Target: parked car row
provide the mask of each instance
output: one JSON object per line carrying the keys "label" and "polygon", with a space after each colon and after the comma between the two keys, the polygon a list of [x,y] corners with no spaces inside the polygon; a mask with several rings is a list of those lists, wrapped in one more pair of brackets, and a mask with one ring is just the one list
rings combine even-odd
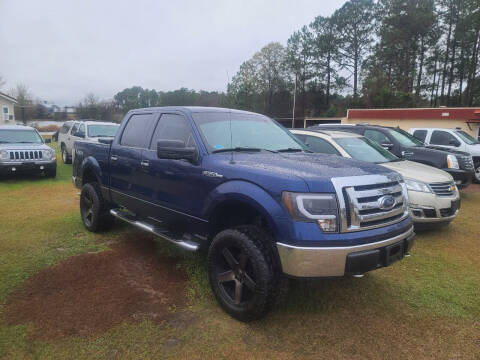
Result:
{"label": "parked car row", "polygon": [[292,130],[292,132],[306,144],[310,150],[321,153],[335,155],[379,164],[397,172],[403,176],[408,192],[410,214],[417,229],[434,226],[441,224],[447,224],[457,216],[460,206],[460,195],[451,175],[444,171],[421,163],[402,159],[393,154],[377,143],[359,134],[333,130]]}

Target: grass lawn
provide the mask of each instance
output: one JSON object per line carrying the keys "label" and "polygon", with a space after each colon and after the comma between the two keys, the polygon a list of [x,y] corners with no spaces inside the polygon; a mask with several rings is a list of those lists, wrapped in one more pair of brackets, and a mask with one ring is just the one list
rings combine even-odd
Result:
{"label": "grass lawn", "polygon": [[[70,182],[71,166],[62,164],[59,156],[58,176],[55,180],[39,178],[0,181],[0,358],[10,359],[175,358],[235,358],[388,359],[480,359],[480,224],[477,213],[480,209],[480,192],[462,194],[462,209],[460,215],[449,227],[419,234],[411,256],[391,267],[371,272],[361,279],[349,278],[293,282],[284,303],[279,305],[262,321],[246,324],[233,320],[218,307],[208,287],[204,258],[197,254],[185,254],[166,243],[153,243],[151,237],[119,223],[109,233],[91,234],[84,230],[79,216],[77,191]],[[156,279],[152,267],[160,266],[149,257],[152,252],[160,259],[176,259],[172,266],[161,268],[182,280],[186,273],[182,299],[175,303],[171,299],[163,305],[167,315],[159,320],[155,312],[145,310],[141,316],[127,316],[107,327],[95,326],[98,318],[118,319],[115,315],[132,312],[110,298],[111,308],[99,301],[102,306],[85,311],[79,308],[77,302],[87,307],[91,294],[118,291],[107,277],[111,271],[115,281],[125,279],[118,297],[135,287],[136,297],[125,301],[156,299],[159,291],[148,288]],[[44,323],[32,321],[13,321],[7,316],[14,306],[17,292],[24,295],[23,302],[38,304],[38,312],[45,312]],[[91,292],[82,292],[65,305],[66,293],[86,282],[91,285]],[[120,244],[127,244],[133,261],[119,255],[113,267],[105,267],[106,261],[122,253]],[[43,331],[49,324],[66,325],[73,335]],[[65,285],[68,289],[37,287],[41,280]],[[83,323],[70,312],[69,308],[83,311],[88,320]],[[63,269],[80,269],[63,280]],[[137,240],[151,245],[136,251]],[[154,302],[142,304],[145,308],[163,306]],[[78,320],[86,329],[78,329],[72,319]],[[147,284],[141,288],[136,287],[136,279]],[[141,274],[139,278],[131,278],[130,271]],[[117,268],[115,264],[125,264],[125,269]]]}

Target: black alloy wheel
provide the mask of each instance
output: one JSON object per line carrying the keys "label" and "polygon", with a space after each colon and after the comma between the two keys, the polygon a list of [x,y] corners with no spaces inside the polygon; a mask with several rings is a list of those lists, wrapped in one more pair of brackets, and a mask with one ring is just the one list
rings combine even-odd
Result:
{"label": "black alloy wheel", "polygon": [[275,295],[275,284],[274,262],[270,253],[257,232],[244,228],[226,229],[216,235],[210,246],[207,259],[210,284],[218,302],[226,312],[236,319],[243,321],[250,321],[260,318],[266,314],[273,303]]}

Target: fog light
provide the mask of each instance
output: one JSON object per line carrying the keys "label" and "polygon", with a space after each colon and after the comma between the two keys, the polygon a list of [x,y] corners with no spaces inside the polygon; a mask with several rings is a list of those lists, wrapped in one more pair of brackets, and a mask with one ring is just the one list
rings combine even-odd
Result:
{"label": "fog light", "polygon": [[321,219],[317,220],[317,222],[319,226],[323,231],[328,232],[336,232],[337,230],[337,222],[336,217],[332,217],[332,218],[325,219]]}
{"label": "fog light", "polygon": [[40,166],[40,170],[43,170],[44,168],[44,166]]}
{"label": "fog light", "polygon": [[13,166],[11,170],[13,171],[11,172],[13,172],[17,171],[16,170],[15,166],[14,168]]}

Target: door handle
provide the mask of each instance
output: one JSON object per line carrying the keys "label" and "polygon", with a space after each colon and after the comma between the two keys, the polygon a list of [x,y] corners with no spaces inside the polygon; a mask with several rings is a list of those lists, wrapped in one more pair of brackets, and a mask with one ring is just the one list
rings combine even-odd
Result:
{"label": "door handle", "polygon": [[110,159],[113,161],[117,161],[118,159],[118,157],[114,155],[112,155]]}
{"label": "door handle", "polygon": [[411,156],[413,155],[413,152],[402,151],[402,156],[408,156],[406,157]]}
{"label": "door handle", "polygon": [[148,160],[144,160],[140,162],[141,166],[145,167],[149,167],[149,162]]}

